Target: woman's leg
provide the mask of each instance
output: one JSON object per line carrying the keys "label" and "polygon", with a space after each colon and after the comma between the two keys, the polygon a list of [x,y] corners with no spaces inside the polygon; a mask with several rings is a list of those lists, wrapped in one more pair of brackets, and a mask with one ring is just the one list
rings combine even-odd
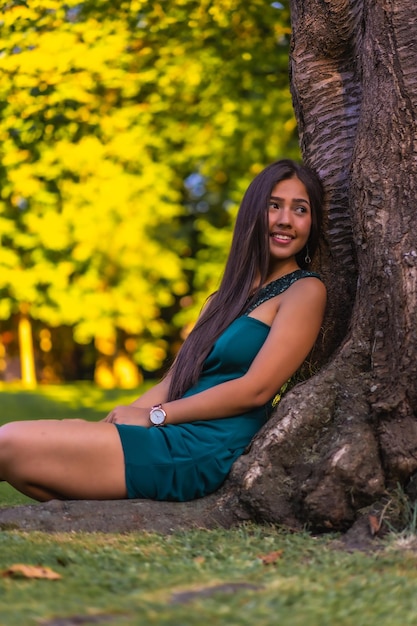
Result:
{"label": "woman's leg", "polygon": [[4,480],[23,493],[37,500],[62,499],[121,499],[127,497],[125,482],[124,456],[118,432],[114,424],[103,422],[89,422],[81,420],[37,420],[8,423],[0,428],[0,480]]}

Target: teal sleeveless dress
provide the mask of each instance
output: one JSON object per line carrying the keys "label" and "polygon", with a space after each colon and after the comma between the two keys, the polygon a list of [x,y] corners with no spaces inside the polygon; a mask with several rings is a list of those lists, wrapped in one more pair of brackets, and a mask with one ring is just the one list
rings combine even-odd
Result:
{"label": "teal sleeveless dress", "polygon": [[[266,404],[241,415],[211,420],[198,420],[187,423],[148,428],[140,426],[116,424],[122,444],[125,461],[125,472],[128,497],[170,501],[186,501],[205,496],[219,488],[227,476],[233,463],[243,452],[253,437],[266,422],[272,410],[272,400]],[[260,290],[255,301],[249,305],[244,314],[233,321],[217,340],[207,357],[199,380],[183,397],[191,396],[221,383],[243,376],[247,371],[266,339],[270,329],[268,325],[248,315],[260,304],[288,289],[295,281],[305,277],[320,277],[316,274],[303,270],[297,270],[268,284]]]}

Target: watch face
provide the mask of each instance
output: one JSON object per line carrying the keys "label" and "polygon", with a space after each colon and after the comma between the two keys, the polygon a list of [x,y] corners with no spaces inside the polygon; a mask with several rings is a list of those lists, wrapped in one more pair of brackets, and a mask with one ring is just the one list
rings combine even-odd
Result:
{"label": "watch face", "polygon": [[152,423],[157,424],[162,424],[165,420],[166,415],[164,410],[157,408],[151,411],[151,419]]}

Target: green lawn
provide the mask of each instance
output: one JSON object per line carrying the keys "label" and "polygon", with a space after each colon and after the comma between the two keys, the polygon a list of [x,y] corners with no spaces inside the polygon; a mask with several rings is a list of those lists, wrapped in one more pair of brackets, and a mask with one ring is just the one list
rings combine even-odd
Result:
{"label": "green lawn", "polygon": [[[368,554],[360,552],[350,553],[336,549],[335,536],[313,537],[307,533],[292,534],[276,528],[249,525],[233,530],[193,530],[167,536],[145,533],[114,535],[72,533],[50,535],[43,533],[0,531],[0,626],[53,626],[82,624],[202,626],[208,625],[255,626],[405,626],[417,625],[417,537],[391,536],[382,549]],[[43,417],[76,417],[101,418],[113,405],[130,401],[138,394],[122,392],[102,392],[87,384],[42,388],[37,393],[5,388],[1,390],[1,420]],[[24,579],[1,575],[15,564],[35,565],[50,568],[62,577],[58,580]],[[0,485],[0,504],[4,505],[30,501],[9,488]],[[263,562],[266,555],[270,556],[270,563]]]}

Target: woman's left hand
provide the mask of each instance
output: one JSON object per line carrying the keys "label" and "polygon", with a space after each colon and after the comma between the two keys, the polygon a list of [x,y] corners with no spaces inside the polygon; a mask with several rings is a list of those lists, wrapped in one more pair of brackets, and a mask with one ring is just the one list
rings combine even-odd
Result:
{"label": "woman's left hand", "polygon": [[110,423],[119,424],[135,425],[149,427],[152,425],[149,418],[149,409],[140,408],[129,405],[121,405],[115,407],[102,421]]}

